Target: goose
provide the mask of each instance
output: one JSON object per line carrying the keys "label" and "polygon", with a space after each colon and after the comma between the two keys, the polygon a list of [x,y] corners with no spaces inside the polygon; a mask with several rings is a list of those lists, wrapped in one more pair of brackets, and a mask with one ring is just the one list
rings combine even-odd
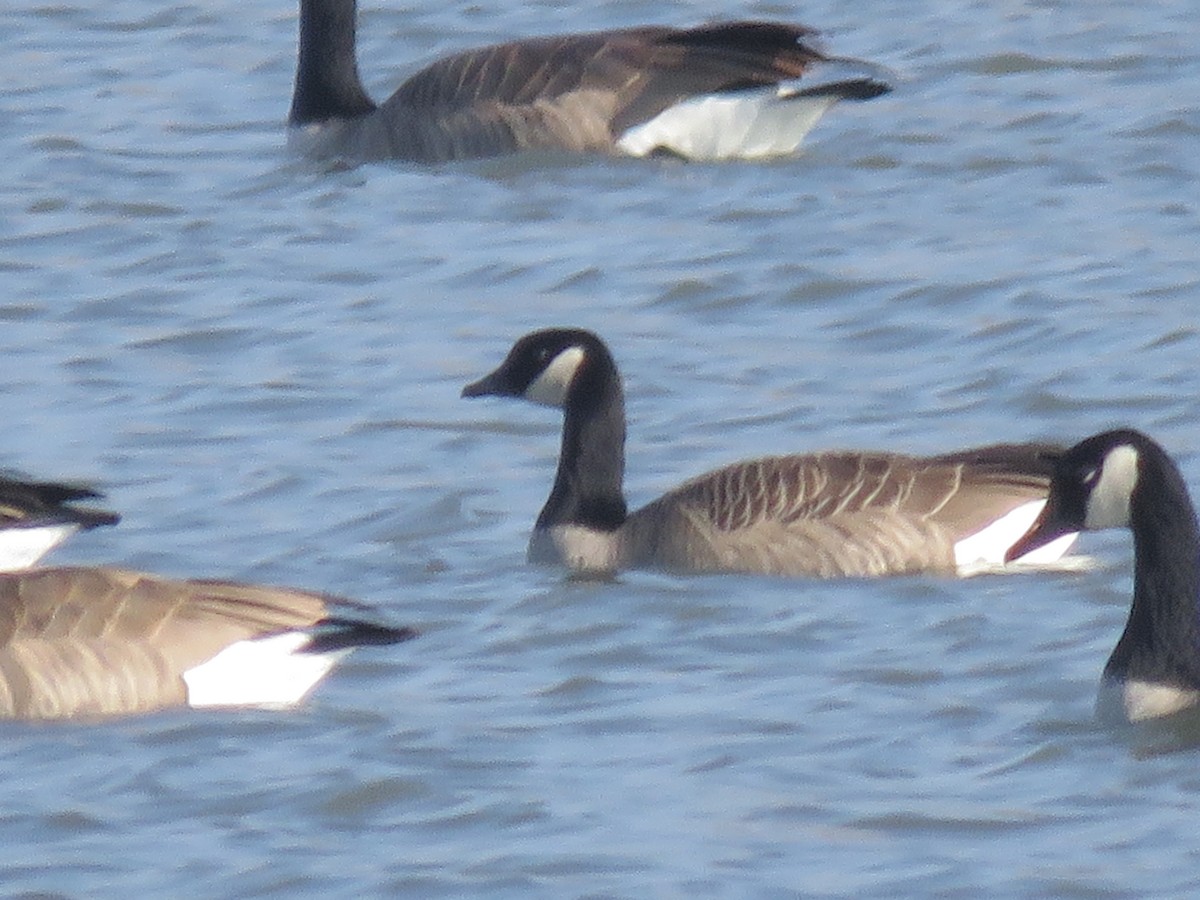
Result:
{"label": "goose", "polygon": [[11,475],[0,475],[0,571],[15,571],[33,566],[52,549],[79,531],[116,524],[120,517],[115,513],[104,510],[74,506],[74,502],[101,498],[101,494],[84,486],[27,480]]}
{"label": "goose", "polygon": [[1123,632],[1105,666],[1096,706],[1098,718],[1107,723],[1134,723],[1168,716],[1196,706],[1200,699],[1200,534],[1195,509],[1180,471],[1166,451],[1147,435],[1133,429],[1117,429],[1093,435],[1055,457],[1048,503],[1032,527],[1009,551],[1011,556],[1037,548],[1069,531],[1127,528],[1132,532],[1134,548],[1134,589],[1131,607]]}
{"label": "goose", "polygon": [[215,580],[172,580],[134,571],[102,567],[59,567],[0,574],[0,719],[91,719],[151,712],[173,707],[286,707],[299,703],[342,657],[359,645],[396,643],[416,636],[414,630],[371,623],[362,618],[357,604],[316,593]]}
{"label": "goose", "polygon": [[[497,370],[462,389],[463,397],[497,396],[518,397],[564,410],[560,457],[552,491],[535,524],[528,551],[530,561],[563,566],[577,572],[605,576],[628,568],[659,568],[683,572],[734,572],[800,576],[875,576],[922,572],[963,573],[1003,565],[1004,551],[1032,522],[1044,504],[1049,484],[1049,465],[1042,456],[1046,444],[994,445],[926,458],[879,452],[828,452],[741,461],[693,479],[630,514],[623,493],[625,415],[621,381],[610,350],[595,333],[577,328],[550,328],[520,337]],[[1074,538],[1066,535],[1022,562],[1041,563],[1059,559]]]}
{"label": "goose", "polygon": [[379,106],[370,99],[359,78],[355,50],[356,0],[301,0],[297,73],[289,117],[289,143],[308,155],[366,160],[393,159],[427,163],[489,157],[530,150],[588,151],[641,156],[660,154],[696,160],[767,157],[791,154],[825,111],[838,100],[868,100],[891,90],[877,67],[860,60],[825,55],[814,43],[816,32],[803,26],[762,21],[723,22],[688,28],[650,26],[526,39],[470,50],[442,58],[413,75]]}

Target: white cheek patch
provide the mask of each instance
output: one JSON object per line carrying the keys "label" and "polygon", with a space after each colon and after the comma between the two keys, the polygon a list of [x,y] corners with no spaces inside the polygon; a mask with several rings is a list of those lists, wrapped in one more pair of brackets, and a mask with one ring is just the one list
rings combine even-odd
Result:
{"label": "white cheek patch", "polygon": [[523,395],[527,400],[556,408],[562,408],[565,402],[567,392],[574,377],[585,356],[584,348],[573,346],[558,353],[545,369],[529,386]]}
{"label": "white cheek patch", "polygon": [[1087,501],[1085,521],[1085,527],[1092,530],[1127,527],[1130,523],[1130,499],[1138,480],[1139,453],[1133,446],[1123,445],[1113,449],[1105,457],[1098,480]]}

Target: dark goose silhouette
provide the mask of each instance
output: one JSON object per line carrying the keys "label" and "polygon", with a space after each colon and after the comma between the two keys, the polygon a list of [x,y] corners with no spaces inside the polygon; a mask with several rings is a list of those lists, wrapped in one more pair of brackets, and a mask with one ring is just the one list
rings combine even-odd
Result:
{"label": "dark goose silhouette", "polygon": [[0,718],[37,719],[87,719],[150,712],[172,707],[255,706],[280,707],[298,703],[355,646],[401,642],[416,635],[411,629],[374,624],[362,618],[362,607],[338,599],[308,592],[219,581],[172,580],[114,568],[64,567],[0,574]]}
{"label": "dark goose silhouette", "polygon": [[310,155],[365,160],[392,159],[429,162],[488,157],[528,150],[590,151],[641,156],[664,154],[690,159],[764,158],[792,153],[823,113],[838,100],[867,100],[890,91],[876,67],[859,60],[827,56],[814,44],[815,32],[803,26],[763,21],[725,22],[684,29],[654,26],[526,39],[462,52],[437,61],[411,76],[380,106],[371,101],[359,78],[355,49],[356,0],[301,0],[298,67],[289,120],[291,143]]}
{"label": "dark goose silhouette", "polygon": [[1184,478],[1167,452],[1147,435],[1131,429],[1118,429],[1091,436],[1056,457],[1048,504],[1028,533],[1009,550],[1012,555],[1035,549],[1069,531],[1127,528],[1132,532],[1134,548],[1134,592],[1125,628],[1105,666],[1097,703],[1098,717],[1107,722],[1138,722],[1196,710],[1200,700],[1200,527]]}
{"label": "dark goose silhouette", "polygon": [[15,571],[34,565],[49,551],[79,531],[117,523],[120,517],[115,513],[99,509],[76,506],[76,502],[101,498],[101,494],[85,486],[28,480],[10,475],[0,475],[0,571]]}
{"label": "dark goose silhouette", "polygon": [[[561,409],[564,414],[561,452],[552,491],[537,520],[529,547],[530,561],[561,565],[578,572],[606,574],[630,568],[659,568],[688,572],[740,572],[800,576],[874,576],[926,572],[956,573],[1000,566],[1011,543],[1028,528],[1046,501],[1051,469],[1044,444],[993,445],[924,458],[884,452],[845,451],[770,457],[736,463],[691,480],[631,514],[623,493],[625,414],[621,380],[610,351],[598,336],[582,329],[556,328],[532,333],[518,340],[498,369],[463,389],[463,397],[512,396]],[[1022,562],[1049,562],[1060,558],[1074,538],[1065,536]]]}

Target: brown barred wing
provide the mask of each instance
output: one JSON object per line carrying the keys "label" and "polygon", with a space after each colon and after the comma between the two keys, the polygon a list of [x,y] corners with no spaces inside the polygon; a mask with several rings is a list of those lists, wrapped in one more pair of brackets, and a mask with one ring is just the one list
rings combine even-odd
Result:
{"label": "brown barred wing", "polygon": [[767,458],[735,464],[691,480],[630,517],[626,541],[633,563],[685,570],[739,571],[818,576],[876,575],[954,570],[954,544],[1025,503],[1045,497],[1049,482],[1034,451],[997,453],[987,448],[932,459],[881,453],[835,452]]}
{"label": "brown barred wing", "polygon": [[622,132],[693,96],[767,85],[799,77],[815,62],[825,58],[811,43],[812,31],[801,26],[755,22],[735,22],[683,30],[651,27],[523,40],[464,52],[435,62],[409,79],[380,108],[394,152],[418,159],[458,158],[541,148],[580,151],[610,150]]}
{"label": "brown barred wing", "polygon": [[182,674],[237,641],[314,624],[325,615],[325,599],[315,594],[217,581],[175,581],[117,569],[95,568],[54,568],[0,576],[0,716],[27,718],[86,717],[148,711],[186,702]]}

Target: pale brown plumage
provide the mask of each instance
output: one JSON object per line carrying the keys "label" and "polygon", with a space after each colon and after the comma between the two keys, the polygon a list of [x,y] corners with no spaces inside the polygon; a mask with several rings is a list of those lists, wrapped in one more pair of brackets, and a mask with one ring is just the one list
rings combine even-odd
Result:
{"label": "pale brown plumage", "polygon": [[[116,568],[61,567],[0,575],[0,717],[31,719],[86,718],[145,712],[186,704],[187,692],[182,675],[238,641],[312,627],[328,617],[330,598],[314,593],[220,581],[176,581]],[[379,628],[398,640],[412,633]]]}
{"label": "pale brown plumage", "polygon": [[388,117],[390,147],[401,148],[414,139],[414,125],[430,147],[441,140],[439,151],[431,155],[456,158],[538,149],[609,151],[624,130],[691,96],[738,87],[764,86],[799,77],[823,55],[801,41],[814,35],[809,28],[761,23],[730,23],[683,31],[654,27],[523,40],[469,51],[436,62],[409,79],[380,109],[405,113]]}
{"label": "pale brown plumage", "polygon": [[954,544],[1025,503],[1044,499],[1049,485],[1048,464],[1041,460],[1042,444],[991,447],[931,458],[867,452],[832,452],[765,458],[734,464],[691,480],[631,514],[617,534],[627,566],[702,571],[740,571],[779,575],[852,576],[956,571]]}

